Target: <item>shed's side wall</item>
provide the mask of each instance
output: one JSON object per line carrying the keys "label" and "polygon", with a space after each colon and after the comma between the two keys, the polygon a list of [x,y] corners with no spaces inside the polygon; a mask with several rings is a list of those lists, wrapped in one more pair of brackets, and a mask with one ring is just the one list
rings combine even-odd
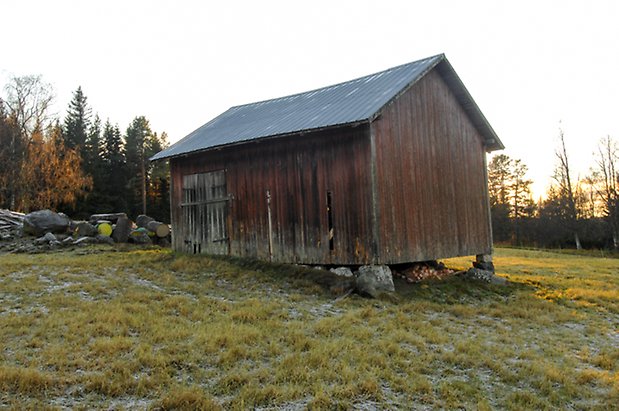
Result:
{"label": "shed's side wall", "polygon": [[[371,192],[369,170],[369,126],[361,125],[357,127],[311,133],[275,140],[252,143],[171,160],[173,245],[176,250],[183,250],[183,242],[187,234],[181,222],[182,175],[225,169],[227,190],[230,196],[229,225],[230,251],[231,255],[270,259],[267,189],[271,195],[272,261],[323,264],[361,264],[371,261]],[[330,249],[327,192],[331,192],[333,237],[333,250]]]}
{"label": "shed's side wall", "polygon": [[492,245],[485,168],[485,153],[481,137],[439,74],[434,69],[386,108],[380,117],[372,123],[371,130],[376,152],[379,251],[382,263],[430,260],[455,256],[490,253]]}

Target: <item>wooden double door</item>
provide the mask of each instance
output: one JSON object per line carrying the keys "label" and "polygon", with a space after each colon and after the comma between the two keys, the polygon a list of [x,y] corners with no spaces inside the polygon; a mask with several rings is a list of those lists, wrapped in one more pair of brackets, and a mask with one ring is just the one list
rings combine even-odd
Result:
{"label": "wooden double door", "polygon": [[189,253],[196,254],[211,254],[228,255],[230,250],[228,233],[229,221],[229,205],[230,201],[227,191],[225,170],[219,170],[206,173],[183,175],[183,200],[181,204],[183,229],[184,229],[184,250]]}

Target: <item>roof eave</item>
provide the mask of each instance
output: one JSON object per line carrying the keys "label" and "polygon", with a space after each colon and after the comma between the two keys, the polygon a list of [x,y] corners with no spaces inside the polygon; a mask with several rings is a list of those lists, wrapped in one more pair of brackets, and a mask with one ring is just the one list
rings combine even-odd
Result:
{"label": "roof eave", "polygon": [[314,133],[334,129],[345,127],[356,127],[363,124],[369,124],[371,119],[362,119],[356,121],[345,123],[310,129],[300,130],[288,133],[278,134],[254,139],[244,140],[236,142],[218,145],[192,151],[158,157],[161,152],[150,158],[150,161],[154,161],[167,160],[181,157],[185,157],[226,148],[233,147],[255,143],[280,139],[296,135],[301,135],[309,133]]}

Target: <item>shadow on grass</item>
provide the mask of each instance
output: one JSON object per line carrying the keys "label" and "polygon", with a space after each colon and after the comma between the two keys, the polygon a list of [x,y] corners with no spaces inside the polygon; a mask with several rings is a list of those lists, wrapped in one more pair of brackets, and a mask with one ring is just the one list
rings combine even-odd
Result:
{"label": "shadow on grass", "polygon": [[[319,293],[336,298],[345,293],[352,280],[343,278],[325,270],[318,270],[299,265],[290,264],[274,263],[251,259],[227,256],[199,256],[180,254],[174,254],[174,259],[178,261],[185,260],[190,264],[180,264],[184,266],[195,264],[199,265],[201,270],[209,270],[225,276],[230,275],[237,278],[242,277],[247,280],[253,278],[273,283],[280,284],[286,283],[301,292],[314,294]],[[464,302],[473,303],[477,302],[482,303],[507,299],[515,293],[523,292],[533,295],[538,289],[532,284],[509,282],[505,285],[493,285],[479,281],[467,280],[457,275],[440,280],[429,280],[411,284],[402,279],[394,277],[394,284],[397,292],[390,296],[386,295],[381,299],[395,304],[408,302],[412,300],[451,304]]]}
{"label": "shadow on grass", "polygon": [[460,276],[453,276],[439,280],[428,280],[417,283],[409,284],[405,280],[398,278],[394,278],[396,293],[400,299],[404,301],[417,300],[424,300],[439,303],[452,304],[466,302],[477,302],[482,303],[499,300],[504,300],[512,296],[517,293],[526,293],[535,294],[536,288],[528,284],[509,282],[505,285],[495,285],[473,280],[466,279]]}
{"label": "shadow on grass", "polygon": [[253,259],[230,256],[206,255],[190,255],[179,253],[172,253],[173,259],[170,265],[174,271],[197,274],[207,272],[212,272],[232,280],[244,282],[245,281],[252,282],[257,280],[273,284],[292,286],[301,292],[314,293],[322,291],[326,294],[332,294],[332,286],[342,280],[338,276],[328,271],[314,269],[299,265],[267,262]]}

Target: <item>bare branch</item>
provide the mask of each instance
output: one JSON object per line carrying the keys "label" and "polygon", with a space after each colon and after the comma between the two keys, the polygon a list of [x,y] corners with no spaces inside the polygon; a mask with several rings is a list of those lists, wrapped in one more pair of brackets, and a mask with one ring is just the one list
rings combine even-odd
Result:
{"label": "bare branch", "polygon": [[26,136],[30,136],[37,129],[41,130],[46,128],[50,122],[50,115],[49,110],[54,99],[53,87],[50,84],[43,81],[41,76],[28,75],[30,76],[13,77],[5,87],[7,97],[5,102],[8,109],[8,114],[14,118],[21,132]]}

